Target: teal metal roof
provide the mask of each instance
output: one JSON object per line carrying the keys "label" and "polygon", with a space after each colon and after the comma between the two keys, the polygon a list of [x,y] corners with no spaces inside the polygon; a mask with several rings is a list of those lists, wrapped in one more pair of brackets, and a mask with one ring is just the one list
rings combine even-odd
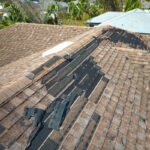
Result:
{"label": "teal metal roof", "polygon": [[150,13],[139,9],[134,9],[134,10],[124,13],[124,14],[117,17],[115,17],[109,20],[105,21],[99,25],[97,26],[109,25],[120,28],[126,30],[134,32],[141,33],[150,34]]}
{"label": "teal metal roof", "polygon": [[123,12],[107,12],[103,14],[95,17],[91,19],[86,21],[87,24],[94,23],[94,24],[101,23],[102,23],[111,19],[115,17],[117,17],[125,13]]}
{"label": "teal metal roof", "polygon": [[94,24],[94,26],[98,26],[109,25],[120,28],[126,30],[134,32],[141,33],[150,34],[150,13],[140,9],[136,9],[126,12],[108,12],[96,17],[92,18],[92,19],[87,21],[86,23],[89,24]]}

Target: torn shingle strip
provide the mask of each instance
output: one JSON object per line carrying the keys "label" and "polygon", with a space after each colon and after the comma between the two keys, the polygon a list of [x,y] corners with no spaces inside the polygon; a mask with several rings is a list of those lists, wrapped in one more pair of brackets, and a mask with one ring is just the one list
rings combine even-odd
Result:
{"label": "torn shingle strip", "polygon": [[[56,81],[58,82],[60,80],[66,75],[74,69],[76,69],[74,68],[80,64],[80,63],[84,61],[84,60],[91,52],[95,50],[95,49],[98,45],[98,44],[94,42],[94,43],[91,44],[93,45],[89,44],[89,48],[88,46],[86,50],[85,48],[84,51],[83,55],[78,55],[76,59],[74,59],[66,66],[59,71],[54,79],[46,84],[47,89],[51,89],[50,88]],[[80,49],[79,51],[81,51]]]}
{"label": "torn shingle strip", "polygon": [[35,75],[37,75],[45,69],[43,68],[44,66],[49,67],[61,58],[62,57],[57,56],[53,56],[53,58],[52,58],[39,67],[33,71],[31,72]]}
{"label": "torn shingle strip", "polygon": [[43,67],[43,65],[39,67],[33,71],[31,72],[35,75],[37,75],[44,70]]}
{"label": "torn shingle strip", "polygon": [[[55,79],[59,79],[62,75],[63,77],[63,74],[61,73],[67,74],[66,70],[65,72],[63,71],[67,65],[71,67],[72,69],[78,64],[70,65],[72,64],[69,65],[68,64],[70,63],[68,61],[64,61],[64,62],[57,66],[54,70],[49,73],[46,74],[42,80],[42,84],[43,84],[49,80],[51,79],[49,78],[53,77],[48,74],[52,74],[53,75],[60,70],[63,70],[59,72],[60,76],[59,78],[58,77]],[[95,41],[93,39],[93,41],[89,43],[76,53],[71,56],[73,57],[77,56],[78,53],[78,57],[79,55],[80,57],[79,53],[80,54],[84,52],[86,52],[86,49],[84,49],[88,47],[92,45],[91,44],[93,45]],[[82,61],[83,57],[81,57],[81,59],[75,61],[75,62],[80,63]],[[53,83],[51,82],[49,83],[48,84],[49,87],[53,85]],[[91,49],[92,50],[94,47]]]}
{"label": "torn shingle strip", "polygon": [[[52,88],[55,90],[52,92],[50,93],[53,94],[55,93],[52,93],[55,92],[57,88],[56,87],[58,87],[62,88],[60,89],[62,90],[66,84],[64,86],[65,81],[64,83],[65,79],[64,81],[62,80],[60,79],[64,76],[65,76],[66,73],[66,71],[65,74],[61,73],[58,73],[61,75],[55,78],[57,79],[54,79],[55,80],[51,83],[55,83],[56,82],[56,80],[58,83],[59,84],[54,86],[57,86]],[[89,82],[87,87],[86,83],[87,85],[86,81],[85,83],[80,82],[83,84],[82,87],[84,89],[88,87],[88,85],[89,87],[91,83],[95,77],[97,75],[95,73],[94,72],[98,72],[97,71],[97,70],[95,67],[93,71],[94,71],[93,73],[94,74],[95,74],[95,76],[93,77],[91,76],[92,74],[90,76],[90,81],[89,79],[90,82]],[[91,53],[94,49],[91,50],[90,48],[90,50],[85,53],[90,53],[88,52],[91,51]],[[71,81],[73,78],[73,73],[71,76]],[[83,55],[80,59],[83,61],[82,59],[84,58]],[[35,144],[35,140],[31,141]],[[72,69],[75,67],[71,66],[71,70]],[[54,103],[53,108],[56,104],[56,101],[55,104]],[[37,135],[35,138],[36,139],[38,139]],[[57,94],[56,92],[56,96],[60,91],[58,88],[59,92]],[[62,81],[60,81],[59,82],[57,80],[58,80],[58,79]],[[87,54],[85,55],[87,58]],[[49,85],[48,90],[50,87]],[[43,128],[41,131],[44,130]],[[73,62],[72,60],[71,64]],[[63,71],[64,73],[64,70],[62,70]],[[70,69],[69,72],[71,71]],[[61,85],[62,87],[59,86]],[[30,146],[29,149],[31,148]],[[93,48],[95,48],[94,46]]]}
{"label": "torn shingle strip", "polygon": [[43,66],[49,67],[61,58],[60,56],[53,56],[53,57],[44,63]]}
{"label": "torn shingle strip", "polygon": [[[65,119],[63,122],[62,127],[64,129],[60,130],[59,129],[59,134],[58,131],[54,130],[53,131],[50,136],[49,139],[53,140],[59,145],[64,138],[65,136],[68,132],[72,126],[78,116],[87,102],[87,101],[84,97],[84,92],[82,96],[77,98],[77,99],[70,110]],[[45,143],[42,147],[42,148],[45,147]],[[56,150],[52,148],[51,150]]]}
{"label": "torn shingle strip", "polygon": [[[87,75],[85,75],[85,78],[83,78],[82,82],[79,83],[80,84],[76,86],[79,87],[81,91],[84,90],[89,89],[87,88],[91,87],[95,88],[94,87],[96,84],[97,82],[93,84],[94,86],[90,86],[93,82],[93,81],[97,74],[96,73],[97,70],[94,68],[94,70],[88,70]],[[58,129],[58,126],[60,124],[61,118],[58,119],[57,118],[59,117],[55,117],[54,117],[55,115],[55,113],[53,117],[53,118],[55,118],[55,119],[53,119],[52,119],[53,121],[49,124],[51,124],[50,126],[53,128]],[[67,84],[63,85],[65,84],[61,82],[64,80],[61,80],[58,84],[57,86],[57,84],[53,87],[54,89],[54,91],[50,93],[54,93],[55,91],[57,92],[56,88],[57,89],[60,90],[58,89],[62,87],[61,86],[65,87],[66,85]],[[60,108],[59,108],[55,109],[54,114],[55,112],[59,112],[63,111],[64,110],[66,106],[65,102],[65,100],[63,104],[62,102],[61,110]],[[58,123],[57,127],[56,125],[53,125],[55,121],[56,118],[58,120],[57,121]],[[88,91],[87,92],[86,98],[88,95],[90,95],[90,91],[92,91],[90,90]],[[95,81],[97,81],[100,80],[101,76],[99,76],[98,80]],[[60,92],[61,91],[59,91],[56,95]],[[61,117],[60,113],[59,116],[60,117]],[[79,80],[77,81],[79,82]],[[71,98],[70,96],[69,98]],[[60,109],[60,111],[58,110]],[[91,88],[90,88],[91,89],[93,89]]]}
{"label": "torn shingle strip", "polygon": [[45,112],[44,110],[36,108],[31,108],[25,107],[24,109],[24,113],[23,114],[24,118],[29,120],[32,116],[33,117],[36,119],[32,120],[33,125],[36,126],[40,123],[41,123],[43,116]]}
{"label": "torn shingle strip", "polygon": [[66,102],[62,102],[61,104],[59,101],[55,107],[55,109],[48,125],[49,129],[50,128],[58,130],[60,126],[63,116],[64,112],[66,108],[67,103]]}

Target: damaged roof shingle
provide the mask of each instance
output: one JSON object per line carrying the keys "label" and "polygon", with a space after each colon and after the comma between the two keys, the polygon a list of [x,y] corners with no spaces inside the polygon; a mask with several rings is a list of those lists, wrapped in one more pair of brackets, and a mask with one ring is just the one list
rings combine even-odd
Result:
{"label": "damaged roof shingle", "polygon": [[[41,66],[41,71],[37,73],[33,72],[35,76],[32,80],[25,78],[31,82],[24,84],[24,87],[17,85],[20,87],[19,91],[10,94],[2,93],[3,98],[0,105],[0,147],[11,149],[39,149],[43,150],[48,149],[54,150],[59,149],[71,150],[76,149],[90,149],[88,150],[101,149],[107,150],[114,149],[118,150],[125,149],[150,149],[150,138],[149,134],[150,128],[149,108],[150,76],[150,71],[149,36],[131,33],[126,31],[107,26],[105,28],[106,32],[104,33],[102,28],[98,28],[94,30],[86,37],[81,41],[76,42],[77,47],[68,47],[72,61],[68,61],[62,57],[53,62],[48,65],[46,70],[44,70],[44,65]],[[69,102],[67,106],[67,110],[61,119],[61,122],[58,130],[48,128],[48,124],[52,118],[54,122],[55,120],[56,105],[59,103],[64,102],[67,97],[70,98],[73,93],[75,98]],[[24,107],[38,108],[46,111],[41,126],[34,127],[32,124],[32,119],[26,121],[23,115]]]}

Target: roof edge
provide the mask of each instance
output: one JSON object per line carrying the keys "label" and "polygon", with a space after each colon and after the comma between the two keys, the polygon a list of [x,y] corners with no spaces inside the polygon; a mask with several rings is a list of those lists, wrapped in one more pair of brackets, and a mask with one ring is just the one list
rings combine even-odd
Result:
{"label": "roof edge", "polygon": [[0,106],[7,102],[10,98],[16,94],[21,91],[27,86],[32,83],[32,82],[33,81],[28,78],[24,76],[25,77],[22,77],[17,81],[13,84],[9,86],[5,87],[4,88],[0,90],[0,99],[1,97],[0,102]]}

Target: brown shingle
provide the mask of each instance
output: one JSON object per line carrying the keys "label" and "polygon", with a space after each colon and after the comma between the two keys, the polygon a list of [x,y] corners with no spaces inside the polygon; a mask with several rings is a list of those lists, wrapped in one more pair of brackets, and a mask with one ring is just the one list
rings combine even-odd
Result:
{"label": "brown shingle", "polygon": [[[88,150],[101,149],[105,150],[112,149],[120,150],[129,149],[149,149],[150,145],[149,143],[150,135],[149,137],[150,121],[149,112],[150,108],[149,103],[150,76],[149,65],[150,65],[148,49],[149,45],[146,45],[147,41],[147,36],[132,33],[111,27],[106,26],[107,31],[105,35],[101,34],[101,28],[96,28],[86,34],[77,42],[73,45],[67,48],[65,54],[69,52],[75,53],[81,50],[79,49],[94,39],[92,36],[97,36],[97,38],[102,40],[96,48],[83,59],[73,68],[71,68],[72,63],[68,62],[64,65],[69,66],[71,71],[67,75],[71,76],[76,69],[81,69],[76,73],[80,76],[83,72],[83,76],[78,84],[78,79],[72,79],[67,85],[61,81],[66,77],[62,74],[66,68],[62,66],[57,68],[57,66],[61,65],[66,61],[63,59],[55,63],[42,72],[32,81],[25,83],[25,81],[19,81],[17,85],[19,92],[17,90],[13,98],[13,96],[0,106],[0,125],[7,129],[0,135],[0,144],[7,148],[8,147],[19,149],[22,145],[23,150],[28,144],[29,136],[33,135],[35,127],[31,124],[31,120],[27,121],[22,118],[23,111],[25,106],[30,107],[39,108],[47,111],[48,118],[43,122],[47,123],[53,113],[56,103],[54,102],[61,100],[61,95],[64,94],[69,95],[73,92],[80,92],[85,85],[82,96],[78,95],[67,114],[62,123],[60,130],[53,130],[45,137],[38,137],[39,135],[37,131],[37,138],[41,138],[36,145],[42,149],[49,144],[55,144],[50,147],[55,148],[68,150],[77,149],[82,149],[87,148]],[[45,82],[47,83],[42,82],[43,78],[45,78],[45,74],[48,74],[56,68],[56,73]],[[90,67],[82,65],[88,60],[89,56],[94,56],[93,61],[94,65],[90,64],[92,61],[89,62]],[[92,72],[94,68],[98,68],[98,66],[101,67],[97,75],[101,76],[100,80],[93,75],[97,74]],[[89,88],[90,80],[87,82],[83,80],[88,75],[84,73],[88,70],[90,70],[89,79],[90,77],[92,81]],[[99,114],[101,119],[97,122],[92,118],[95,113]],[[55,97],[52,96],[56,89],[59,88],[59,83],[62,88]],[[29,31],[37,25],[26,25]],[[86,94],[88,87],[91,91],[88,98]],[[57,28],[57,30],[61,32],[60,27],[55,26],[50,28]],[[83,48],[88,52],[93,48],[92,45],[89,49]],[[78,57],[85,56],[83,52]],[[37,26],[42,30],[44,26]],[[131,35],[134,40],[129,39]],[[76,58],[73,54],[73,59],[76,60]],[[67,29],[69,33],[71,27]],[[77,29],[72,27],[73,31]],[[50,89],[53,89],[50,94]],[[36,34],[39,35],[38,31]]]}

